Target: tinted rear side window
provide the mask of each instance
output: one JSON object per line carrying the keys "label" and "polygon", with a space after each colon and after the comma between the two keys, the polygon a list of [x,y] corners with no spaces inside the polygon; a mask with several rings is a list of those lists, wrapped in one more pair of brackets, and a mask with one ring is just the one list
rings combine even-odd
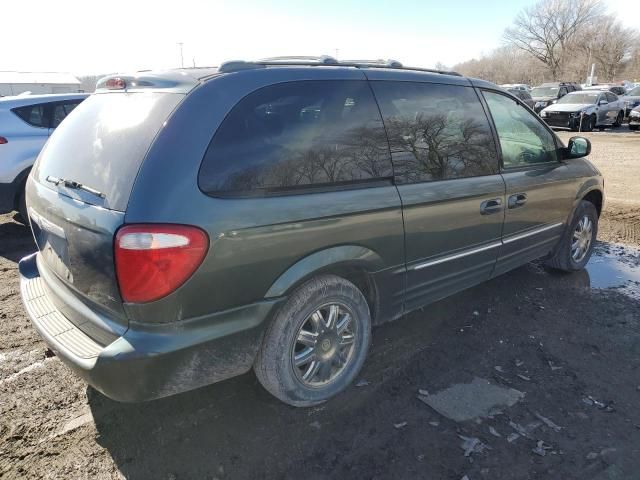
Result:
{"label": "tinted rear side window", "polygon": [[72,100],[74,101],[63,102],[52,105],[51,124],[51,128],[57,128],[62,121],[79,104],[83,100]]}
{"label": "tinted rear side window", "polygon": [[218,129],[206,153],[199,175],[199,187],[206,193],[214,195],[257,195],[273,193],[285,194],[309,188],[313,189],[361,184],[388,179],[393,175],[387,141],[381,119],[370,88],[365,81],[300,81],[273,85],[257,90],[240,101],[229,114]]}
{"label": "tinted rear side window", "polygon": [[54,132],[42,151],[36,163],[34,175],[39,182],[48,185],[45,178],[49,175],[81,183],[105,194],[104,204],[98,197],[86,196],[86,201],[124,212],[139,168],[152,142],[171,112],[185,96],[181,94],[148,92],[150,93],[112,93],[92,95],[77,106],[73,114],[66,118]]}
{"label": "tinted rear side window", "polygon": [[45,128],[49,128],[49,116],[47,106],[47,104],[37,104],[21,107],[19,107],[12,110],[17,116],[30,125],[34,127]]}
{"label": "tinted rear side window", "polygon": [[469,87],[436,84],[380,81],[372,83],[383,117],[389,138],[396,175],[399,182],[410,183],[441,180],[494,174],[498,172],[498,162],[496,149],[487,117],[474,90]]}

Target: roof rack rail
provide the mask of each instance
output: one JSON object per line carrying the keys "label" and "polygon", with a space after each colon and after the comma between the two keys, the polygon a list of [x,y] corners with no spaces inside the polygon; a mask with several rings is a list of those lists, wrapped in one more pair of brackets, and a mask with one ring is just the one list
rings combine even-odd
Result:
{"label": "roof rack rail", "polygon": [[327,55],[321,56],[285,56],[264,58],[254,61],[235,60],[222,63],[218,69],[218,73],[229,73],[244,70],[262,68],[270,66],[340,66],[360,68],[388,68],[418,71],[448,75],[459,76],[463,76],[459,73],[451,71],[404,66],[400,61],[391,59],[361,60],[345,60],[339,61],[335,58]]}
{"label": "roof rack rail", "polygon": [[358,59],[354,60],[342,60],[338,63],[348,65],[357,65],[377,67],[377,66],[389,68],[403,68],[403,65],[400,61],[392,59],[386,59],[365,60]]}
{"label": "roof rack rail", "polygon": [[328,55],[323,55],[321,56],[286,56],[270,57],[257,60],[255,63],[262,64],[277,64],[281,63],[286,64],[292,64],[296,65],[301,63],[305,64],[308,62],[315,64],[316,63],[326,65],[335,65],[339,63],[337,59]]}

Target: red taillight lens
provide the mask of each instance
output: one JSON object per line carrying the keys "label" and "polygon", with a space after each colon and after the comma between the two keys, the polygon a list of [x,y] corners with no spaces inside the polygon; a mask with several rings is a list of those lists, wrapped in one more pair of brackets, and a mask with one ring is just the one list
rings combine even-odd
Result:
{"label": "red taillight lens", "polygon": [[4,137],[0,136],[0,144],[7,144],[8,142],[8,140]]}
{"label": "red taillight lens", "polygon": [[126,81],[121,78],[117,77],[115,78],[111,78],[107,80],[105,84],[106,88],[111,89],[125,89],[126,85]]}
{"label": "red taillight lens", "polygon": [[202,262],[208,250],[209,242],[207,234],[199,228],[181,225],[126,225],[117,232],[115,240],[115,259],[116,273],[121,294],[125,302],[141,303],[153,301],[163,297],[176,290],[192,275]]}

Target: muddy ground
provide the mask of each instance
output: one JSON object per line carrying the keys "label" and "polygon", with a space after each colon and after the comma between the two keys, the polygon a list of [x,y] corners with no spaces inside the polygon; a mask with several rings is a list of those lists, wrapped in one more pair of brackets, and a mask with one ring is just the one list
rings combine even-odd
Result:
{"label": "muddy ground", "polygon": [[[137,405],[118,404],[87,388],[55,357],[50,357],[25,315],[19,299],[16,262],[33,249],[28,230],[14,221],[11,215],[0,216],[0,478],[129,478],[178,479],[341,478],[510,479],[640,479],[640,257],[637,249],[606,242],[623,241],[638,247],[640,136],[593,132],[593,159],[606,174],[608,202],[602,221],[601,242],[588,270],[569,275],[549,271],[534,263],[438,303],[397,322],[381,326],[374,331],[372,350],[358,384],[319,408],[303,410],[283,405],[262,390],[252,373],[175,397]],[[515,389],[523,394],[513,406],[493,408],[490,417],[456,421],[442,415],[418,398],[421,389],[434,396],[452,386],[460,388],[462,401],[471,409],[483,399],[468,386],[488,382],[495,387]]]}

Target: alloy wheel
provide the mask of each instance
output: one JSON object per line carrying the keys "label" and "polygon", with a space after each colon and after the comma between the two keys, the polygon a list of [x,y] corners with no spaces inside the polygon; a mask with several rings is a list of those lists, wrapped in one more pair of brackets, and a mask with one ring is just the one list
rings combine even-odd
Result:
{"label": "alloy wheel", "polygon": [[593,223],[589,216],[585,215],[581,219],[577,224],[573,232],[571,248],[571,258],[577,263],[581,262],[585,257],[592,243]]}
{"label": "alloy wheel", "polygon": [[339,303],[329,303],[319,308],[306,318],[299,329],[292,348],[291,359],[294,372],[298,380],[308,387],[322,387],[332,382],[341,375],[353,357],[355,340],[358,334],[357,325],[350,310],[346,305]]}

